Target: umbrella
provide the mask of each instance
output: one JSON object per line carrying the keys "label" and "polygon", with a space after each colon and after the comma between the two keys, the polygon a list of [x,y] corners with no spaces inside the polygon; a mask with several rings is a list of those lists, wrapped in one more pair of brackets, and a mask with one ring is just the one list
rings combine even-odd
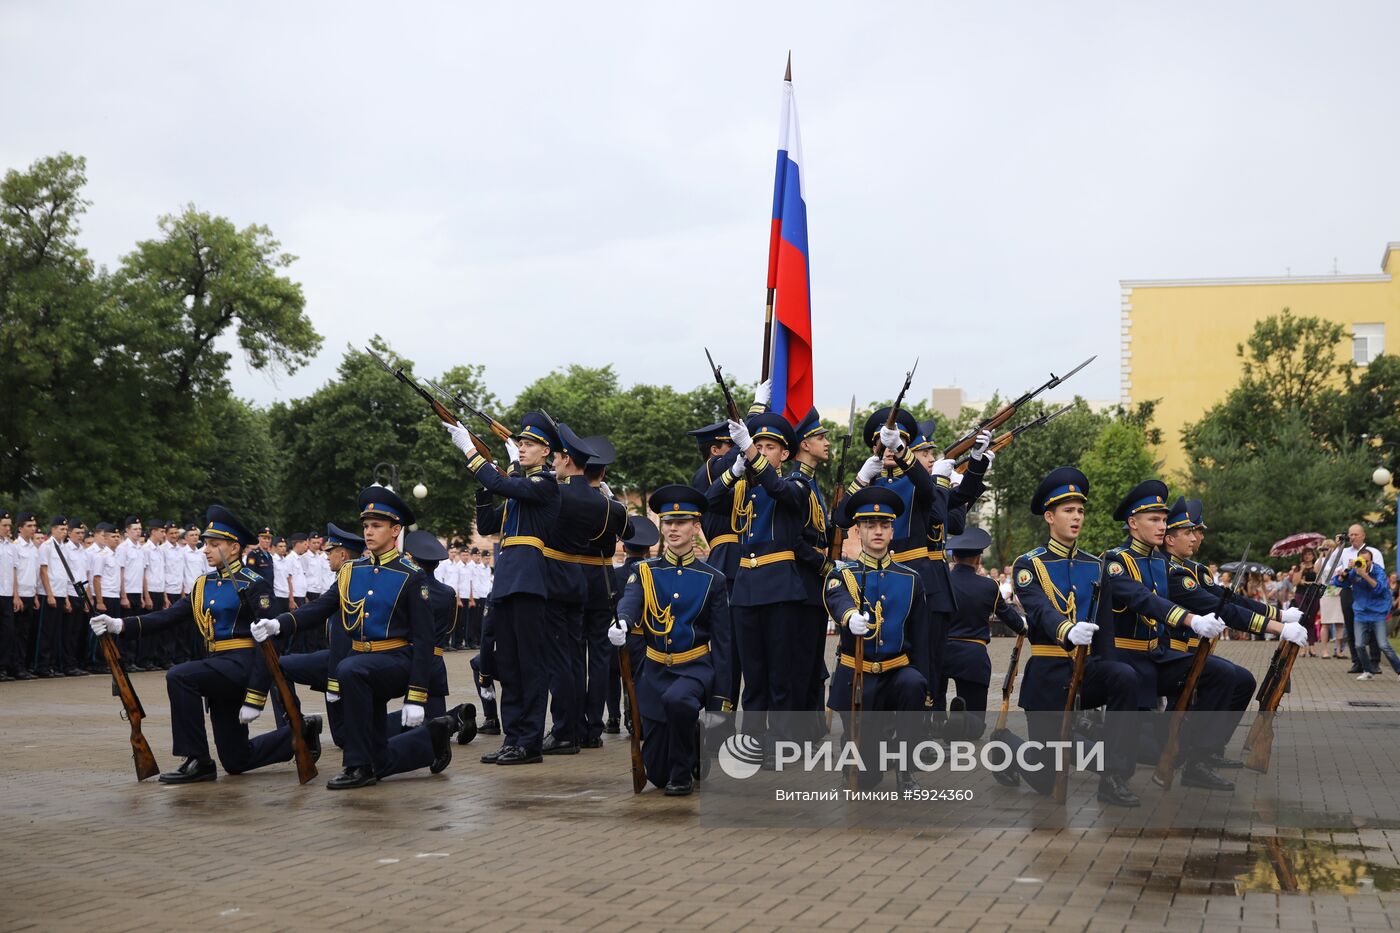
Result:
{"label": "umbrella", "polygon": [[1318,533],[1304,532],[1291,535],[1274,543],[1271,547],[1269,554],[1276,557],[1288,556],[1301,554],[1307,548],[1315,549],[1324,539],[1323,535]]}
{"label": "umbrella", "polygon": [[1241,572],[1248,574],[1260,574],[1271,576],[1275,575],[1275,570],[1267,565],[1250,561],[1233,561],[1219,566],[1220,571],[1233,574]]}

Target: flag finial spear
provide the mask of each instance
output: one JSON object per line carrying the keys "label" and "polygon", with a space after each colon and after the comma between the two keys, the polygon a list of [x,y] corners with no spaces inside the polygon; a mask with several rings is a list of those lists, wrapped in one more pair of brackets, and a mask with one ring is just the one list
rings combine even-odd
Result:
{"label": "flag finial spear", "polygon": [[787,58],[787,62],[784,81],[791,82],[792,78],[791,65],[791,51],[789,50]]}

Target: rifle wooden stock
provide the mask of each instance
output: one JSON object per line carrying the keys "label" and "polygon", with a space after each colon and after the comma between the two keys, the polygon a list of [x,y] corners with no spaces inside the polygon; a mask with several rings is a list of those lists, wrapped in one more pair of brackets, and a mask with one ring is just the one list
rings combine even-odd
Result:
{"label": "rifle wooden stock", "polygon": [[975,444],[977,434],[986,431],[993,431],[1005,424],[1016,413],[1017,404],[1013,403],[1005,406],[991,417],[982,422],[978,427],[957,441],[944,451],[944,459],[956,459],[968,453]]}
{"label": "rifle wooden stock", "polygon": [[144,711],[131,682],[122,665],[119,650],[110,633],[104,633],[99,639],[104,658],[112,674],[114,690],[121,700],[123,707],[123,718],[128,721],[130,728],[130,741],[138,782],[161,773],[147,740],[142,731]]}
{"label": "rifle wooden stock", "polygon": [[[856,636],[854,652],[854,664],[852,676],[851,721],[851,731],[850,742],[859,751],[860,720],[863,690],[864,636]],[[859,790],[859,770],[853,765],[848,767],[847,776],[847,783],[849,790]]]}
{"label": "rifle wooden stock", "polygon": [[[119,650],[110,633],[104,632],[99,638],[99,643],[113,680],[113,695],[118,696],[123,704],[123,718],[128,721],[130,728],[130,741],[137,778],[141,781],[158,774],[160,770],[142,730],[144,710],[127,674],[122,665]],[[85,583],[78,581],[72,572],[60,545],[55,541],[55,550],[71,584],[81,597],[89,617],[96,614]]]}
{"label": "rifle wooden stock", "polygon": [[1026,636],[1018,633],[1008,666],[1008,671],[1002,687],[1002,703],[993,734],[1005,730],[1008,719],[1012,694],[1019,669],[1019,660]]}
{"label": "rifle wooden stock", "polygon": [[1167,739],[1153,775],[1153,781],[1165,789],[1171,789],[1174,780],[1175,762],[1180,746],[1180,734],[1184,718],[1213,646],[1213,641],[1204,638],[1199,641],[1181,693],[1173,709],[1169,723]]}
{"label": "rifle wooden stock", "polygon": [[291,732],[292,743],[297,769],[299,784],[305,784],[317,776],[317,770],[304,736],[302,715],[293,693],[285,678],[276,649],[269,638],[260,644],[264,660],[280,697]]}
{"label": "rifle wooden stock", "polygon": [[[1081,645],[1076,647],[1073,660],[1073,673],[1068,687],[1066,703],[1062,716],[1060,735],[1060,742],[1069,742],[1072,734],[1073,715],[1082,685],[1088,653],[1088,646]],[[1064,804],[1067,799],[1068,767],[1057,769],[1053,793],[1053,801],[1058,804]]]}
{"label": "rifle wooden stock", "polygon": [[[840,561],[843,557],[843,549],[847,533],[847,529],[838,525],[833,522],[827,553],[828,559],[833,562]],[[845,491],[843,486],[838,485],[833,496],[830,511],[834,519],[845,497]]]}
{"label": "rifle wooden stock", "polygon": [[1265,700],[1247,736],[1244,766],[1259,773],[1267,773],[1270,765],[1273,742],[1275,737],[1273,720],[1283,696],[1286,692],[1293,665],[1299,653],[1298,645],[1286,642],[1281,648],[1279,672],[1270,695]]}
{"label": "rifle wooden stock", "polygon": [[631,712],[632,727],[629,745],[632,783],[634,794],[640,794],[647,784],[647,776],[641,748],[642,736],[642,715],[637,700],[629,650],[625,643],[619,647],[619,662],[622,683]]}
{"label": "rifle wooden stock", "polygon": [[[1009,445],[1014,438],[1016,432],[1005,432],[993,439],[988,448],[989,452],[998,453]],[[954,467],[955,471],[961,474],[965,474],[973,460],[969,457],[961,460]]]}

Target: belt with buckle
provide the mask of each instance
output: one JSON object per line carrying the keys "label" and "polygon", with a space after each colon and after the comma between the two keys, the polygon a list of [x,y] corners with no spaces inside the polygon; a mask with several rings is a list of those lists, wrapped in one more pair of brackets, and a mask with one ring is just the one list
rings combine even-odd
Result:
{"label": "belt with buckle", "polygon": [[704,656],[710,652],[709,644],[703,644],[687,651],[675,653],[664,652],[648,646],[646,650],[646,659],[669,666],[684,663]]}
{"label": "belt with buckle", "polygon": [[[893,658],[885,660],[863,661],[861,670],[865,673],[877,674],[907,666],[910,662],[907,654],[899,654]],[[840,665],[853,669],[855,668],[855,660],[853,656],[843,653],[838,656]]]}

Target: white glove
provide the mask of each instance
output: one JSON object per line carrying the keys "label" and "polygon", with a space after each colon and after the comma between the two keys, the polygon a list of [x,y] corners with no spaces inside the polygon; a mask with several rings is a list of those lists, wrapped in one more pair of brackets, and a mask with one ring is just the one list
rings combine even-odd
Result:
{"label": "white glove", "polygon": [[869,617],[866,613],[857,612],[850,615],[847,622],[847,626],[851,633],[859,637],[867,634],[870,630]]}
{"label": "white glove", "polygon": [[896,451],[900,449],[904,446],[902,438],[897,427],[893,427],[886,425],[882,425],[879,431],[879,439],[881,444],[886,448],[890,450]]}
{"label": "white glove", "polygon": [[238,717],[240,723],[246,725],[251,723],[257,719],[261,714],[262,710],[256,707],[246,705],[242,705],[239,711]]}
{"label": "white glove", "polygon": [[478,690],[479,696],[483,701],[489,701],[495,699],[495,694],[493,686],[483,684]]}
{"label": "white glove", "polygon": [[1286,621],[1279,636],[1285,641],[1290,642],[1302,648],[1306,648],[1309,644],[1308,631],[1303,625],[1295,621]]}
{"label": "white glove", "polygon": [[1300,609],[1291,606],[1282,610],[1281,617],[1281,621],[1286,624],[1295,623],[1300,623],[1303,617],[1303,614]]}
{"label": "white glove", "polygon": [[771,379],[760,382],[756,387],[754,401],[755,405],[767,406],[771,398],[771,390],[772,384]]}
{"label": "white glove", "polygon": [[869,485],[879,474],[883,468],[883,461],[881,457],[872,455],[865,460],[857,474],[857,479],[863,484]]}
{"label": "white glove", "polygon": [[1074,646],[1086,646],[1091,644],[1094,636],[1098,629],[1098,624],[1086,621],[1077,621],[1068,632],[1068,639]]}
{"label": "white glove", "polygon": [[1223,632],[1226,626],[1214,613],[1202,615],[1197,615],[1192,618],[1190,626],[1197,636],[1207,639],[1214,638]]}
{"label": "white glove", "polygon": [[401,718],[401,724],[404,729],[410,729],[422,725],[424,718],[424,709],[423,705],[415,703],[405,703],[402,709]]}
{"label": "white glove", "polygon": [[469,458],[474,455],[476,451],[471,432],[464,426],[460,424],[451,424],[443,422],[444,427],[450,435],[452,444]]}
{"label": "white glove", "polygon": [[980,460],[986,457],[992,440],[992,436],[991,432],[985,431],[981,431],[975,436],[974,445],[970,453],[971,460]]}
{"label": "white glove", "polygon": [[746,458],[742,456],[738,456],[729,469],[730,474],[736,479],[740,478],[744,474],[746,467]]}
{"label": "white glove", "polygon": [[606,481],[600,481],[599,490],[606,498],[611,499],[615,498],[611,490]]}
{"label": "white glove", "polygon": [[328,704],[339,702],[341,698],[338,693],[327,691],[325,695],[325,699]]}
{"label": "white glove", "polygon": [[88,623],[94,634],[99,635],[106,633],[118,634],[123,630],[124,624],[122,619],[112,617],[108,615],[99,613],[93,616]]}
{"label": "white glove", "polygon": [[831,635],[836,634],[836,625],[833,619],[828,618],[827,623],[826,634]]}
{"label": "white glove", "polygon": [[627,631],[625,624],[620,620],[615,620],[609,628],[607,632],[608,638],[611,644],[615,646],[620,647],[625,644]]}
{"label": "white glove", "polygon": [[965,473],[960,473],[955,471],[949,478],[950,486],[953,488],[957,488],[965,478]]}
{"label": "white glove", "polygon": [[953,459],[943,458],[935,461],[930,468],[930,472],[933,476],[951,479],[956,463]]}
{"label": "white glove", "polygon": [[728,424],[731,439],[741,452],[747,451],[752,445],[752,438],[747,428],[743,423],[729,419]]}
{"label": "white glove", "polygon": [[519,448],[512,439],[506,439],[504,443],[507,453],[508,462],[513,463],[518,463],[520,458]]}
{"label": "white glove", "polygon": [[274,618],[268,618],[257,621],[250,626],[250,632],[255,642],[261,643],[271,636],[274,636],[280,633],[280,622]]}

